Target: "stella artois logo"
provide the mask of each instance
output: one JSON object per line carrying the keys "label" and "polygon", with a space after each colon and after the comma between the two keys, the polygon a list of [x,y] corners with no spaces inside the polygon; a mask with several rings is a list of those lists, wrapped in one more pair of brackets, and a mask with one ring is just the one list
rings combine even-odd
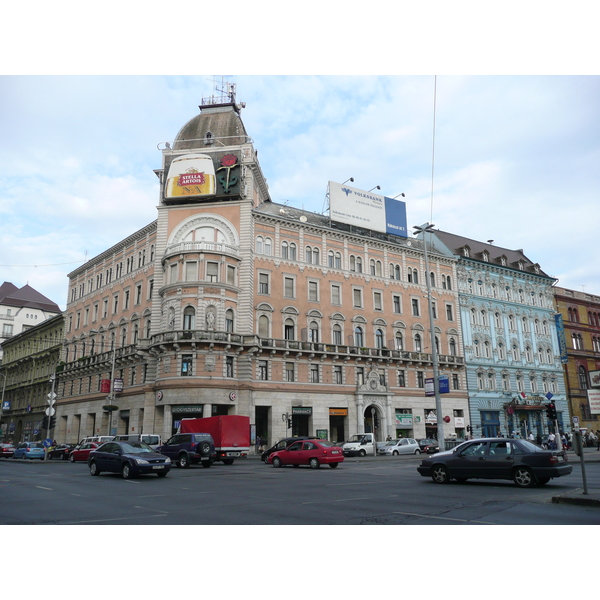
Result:
{"label": "stella artois logo", "polygon": [[179,176],[177,182],[179,187],[184,187],[192,185],[203,185],[205,182],[205,174],[202,172],[200,172],[193,168],[190,168],[184,173]]}

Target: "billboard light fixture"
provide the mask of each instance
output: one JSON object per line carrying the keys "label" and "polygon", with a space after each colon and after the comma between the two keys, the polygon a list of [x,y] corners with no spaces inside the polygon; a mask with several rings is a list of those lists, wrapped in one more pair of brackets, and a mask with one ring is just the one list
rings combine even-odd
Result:
{"label": "billboard light fixture", "polygon": [[379,185],[378,185],[374,187],[369,190],[369,192],[374,191],[372,190],[376,189],[380,190],[381,189]]}

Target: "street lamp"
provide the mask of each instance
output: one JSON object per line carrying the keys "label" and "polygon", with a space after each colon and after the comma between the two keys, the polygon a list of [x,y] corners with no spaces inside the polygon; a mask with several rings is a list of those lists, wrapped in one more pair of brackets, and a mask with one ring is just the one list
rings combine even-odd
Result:
{"label": "street lamp", "polygon": [[0,372],[0,375],[4,378],[1,397],[0,402],[0,424],[1,422],[2,416],[4,403],[4,399],[6,383],[7,377],[5,373]]}
{"label": "street lamp", "polygon": [[424,257],[425,261],[428,308],[432,355],[434,387],[437,420],[438,442],[441,451],[445,451],[444,431],[442,413],[442,408],[441,397],[439,391],[439,378],[438,357],[437,353],[434,327],[433,306],[431,296],[431,284],[430,279],[427,246],[425,235],[427,233],[431,234],[434,226],[433,224],[426,223],[421,226],[413,226],[415,235],[419,234],[423,234],[424,251]]}

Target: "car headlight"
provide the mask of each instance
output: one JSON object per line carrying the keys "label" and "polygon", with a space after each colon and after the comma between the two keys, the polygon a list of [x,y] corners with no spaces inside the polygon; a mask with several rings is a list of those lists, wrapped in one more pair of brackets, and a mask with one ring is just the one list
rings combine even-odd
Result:
{"label": "car headlight", "polygon": [[165,464],[169,464],[171,463],[171,459],[168,457],[166,457],[165,460]]}
{"label": "car headlight", "polygon": [[142,465],[148,465],[149,463],[147,460],[139,458],[135,459],[137,464]]}

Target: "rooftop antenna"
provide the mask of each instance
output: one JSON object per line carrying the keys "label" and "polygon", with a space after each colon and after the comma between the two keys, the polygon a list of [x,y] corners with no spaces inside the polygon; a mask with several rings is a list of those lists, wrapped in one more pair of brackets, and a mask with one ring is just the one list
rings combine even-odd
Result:
{"label": "rooftop antenna", "polygon": [[213,95],[206,97],[202,97],[202,105],[218,104],[231,103],[235,103],[236,95],[236,84],[227,81],[227,78],[231,78],[231,75],[226,75],[219,78],[215,77],[210,80],[213,85]]}

